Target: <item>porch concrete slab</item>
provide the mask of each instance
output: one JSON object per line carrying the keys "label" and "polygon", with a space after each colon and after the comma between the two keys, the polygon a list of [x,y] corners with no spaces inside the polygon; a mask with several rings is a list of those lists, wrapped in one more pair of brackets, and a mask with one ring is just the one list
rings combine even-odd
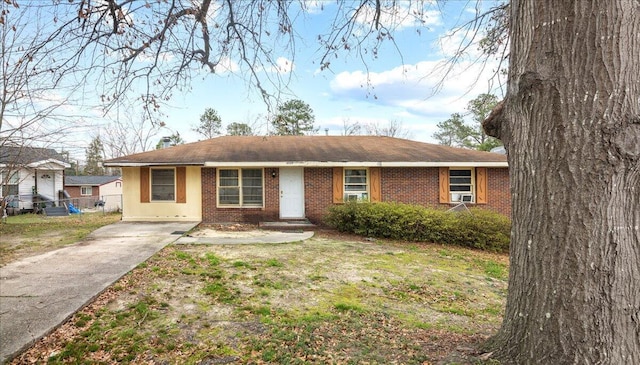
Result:
{"label": "porch concrete slab", "polygon": [[164,222],[160,223],[132,222],[119,222],[97,229],[82,241],[72,246],[19,260],[0,267],[0,364],[8,361],[39,339],[52,331],[77,311],[128,272],[157,252],[180,237],[177,232],[189,231],[200,222]]}
{"label": "porch concrete slab", "polygon": [[206,230],[197,233],[192,236],[183,236],[176,240],[174,244],[215,244],[219,245],[240,244],[262,244],[267,243],[276,244],[303,241],[312,237],[315,233],[311,231],[301,232],[283,232],[258,230],[244,231],[237,231],[233,232],[225,231]]}

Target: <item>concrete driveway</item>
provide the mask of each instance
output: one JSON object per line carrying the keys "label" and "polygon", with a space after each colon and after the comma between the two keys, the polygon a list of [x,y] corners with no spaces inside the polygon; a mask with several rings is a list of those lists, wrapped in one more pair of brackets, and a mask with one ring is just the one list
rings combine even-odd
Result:
{"label": "concrete driveway", "polygon": [[182,234],[195,226],[199,222],[160,223],[120,222],[95,230],[89,237],[75,245],[43,254],[19,260],[0,268],[0,364],[4,363],[37,340],[50,332],[122,276],[167,245],[178,239]]}

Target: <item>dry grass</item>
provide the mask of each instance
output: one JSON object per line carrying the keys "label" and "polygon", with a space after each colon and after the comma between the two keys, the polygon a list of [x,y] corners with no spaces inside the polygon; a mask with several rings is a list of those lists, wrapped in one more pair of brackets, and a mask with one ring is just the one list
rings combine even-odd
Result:
{"label": "dry grass", "polygon": [[303,242],[271,245],[199,245],[169,246],[127,275],[51,335],[43,339],[12,363],[36,363],[235,364],[277,363],[282,364],[393,364],[476,363],[476,349],[479,343],[495,332],[500,324],[506,291],[507,256],[436,245],[362,241],[349,237],[324,234]]}
{"label": "dry grass", "polygon": [[73,244],[86,237],[89,233],[102,226],[114,223],[120,220],[121,214],[113,214],[91,213],[92,214],[73,215],[62,217],[48,217],[40,215],[28,214],[8,217],[6,223],[0,223],[0,266],[4,265],[17,259],[32,256]]}

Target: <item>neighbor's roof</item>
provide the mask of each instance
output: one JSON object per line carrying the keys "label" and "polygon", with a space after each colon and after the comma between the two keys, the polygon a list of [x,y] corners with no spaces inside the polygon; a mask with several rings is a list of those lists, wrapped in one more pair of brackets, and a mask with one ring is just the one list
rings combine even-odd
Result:
{"label": "neighbor's roof", "polygon": [[65,176],[64,181],[64,186],[75,186],[79,185],[86,186],[90,185],[91,186],[98,186],[106,184],[117,180],[121,180],[121,176]]}
{"label": "neighbor's roof", "polygon": [[105,161],[104,166],[143,166],[176,165],[227,166],[241,167],[246,166],[437,166],[486,166],[507,167],[506,155],[451,147],[396,138],[376,136],[225,136],[117,158]]}
{"label": "neighbor's roof", "polygon": [[0,149],[0,165],[27,165],[44,161],[51,161],[58,162],[68,167],[68,163],[66,163],[63,155],[50,148],[29,147],[25,146],[3,146]]}

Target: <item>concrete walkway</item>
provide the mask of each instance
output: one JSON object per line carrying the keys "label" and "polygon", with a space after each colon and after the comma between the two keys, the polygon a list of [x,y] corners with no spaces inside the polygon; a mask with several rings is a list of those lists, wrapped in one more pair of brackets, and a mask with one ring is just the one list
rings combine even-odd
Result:
{"label": "concrete walkway", "polygon": [[302,232],[294,232],[288,231],[282,232],[261,230],[241,231],[237,232],[227,231],[205,230],[194,233],[192,236],[184,236],[179,238],[174,244],[258,244],[269,243],[273,244],[293,242],[305,240],[313,237],[314,232],[310,231]]}
{"label": "concrete walkway", "polygon": [[0,268],[0,364],[4,363],[64,322],[70,316],[129,271],[195,226],[198,222],[162,223],[119,222],[96,230],[86,239],[73,246],[16,261]]}

